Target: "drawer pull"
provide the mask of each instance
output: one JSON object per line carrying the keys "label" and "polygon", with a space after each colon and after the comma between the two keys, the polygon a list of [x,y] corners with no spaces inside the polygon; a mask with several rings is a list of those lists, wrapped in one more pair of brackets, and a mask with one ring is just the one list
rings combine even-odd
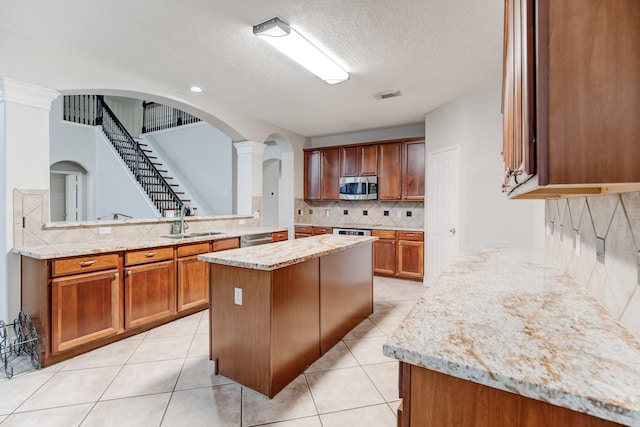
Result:
{"label": "drawer pull", "polygon": [[153,257],[157,255],[157,252],[149,252],[145,253],[145,255],[148,259],[149,258]]}
{"label": "drawer pull", "polygon": [[413,233],[407,233],[406,235],[409,237],[413,237],[416,235]]}
{"label": "drawer pull", "polygon": [[131,270],[127,270],[127,275],[131,275],[132,273],[132,271]]}
{"label": "drawer pull", "polygon": [[87,267],[92,265],[96,263],[98,261],[96,260],[92,260],[88,261],[83,261],[79,262],[79,265],[82,267]]}

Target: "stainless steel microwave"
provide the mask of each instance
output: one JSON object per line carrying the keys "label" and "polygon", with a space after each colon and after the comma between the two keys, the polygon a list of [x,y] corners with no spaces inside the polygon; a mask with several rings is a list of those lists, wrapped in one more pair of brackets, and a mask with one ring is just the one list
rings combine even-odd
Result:
{"label": "stainless steel microwave", "polygon": [[340,199],[347,200],[374,200],[378,198],[377,191],[377,177],[367,176],[369,177],[348,177],[340,178],[340,182],[339,189]]}

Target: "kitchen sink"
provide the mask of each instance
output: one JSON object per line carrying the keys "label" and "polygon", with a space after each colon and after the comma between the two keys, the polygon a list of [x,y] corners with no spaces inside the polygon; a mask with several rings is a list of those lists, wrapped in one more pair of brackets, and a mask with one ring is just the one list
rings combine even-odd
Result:
{"label": "kitchen sink", "polygon": [[197,237],[213,236],[215,235],[224,234],[221,232],[211,231],[209,232],[197,232],[182,234],[166,235],[162,237],[164,237],[174,239],[181,239]]}

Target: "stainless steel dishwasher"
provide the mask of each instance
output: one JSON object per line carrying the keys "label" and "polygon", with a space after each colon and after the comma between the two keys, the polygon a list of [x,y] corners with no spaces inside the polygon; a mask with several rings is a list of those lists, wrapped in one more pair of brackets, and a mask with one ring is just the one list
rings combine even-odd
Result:
{"label": "stainless steel dishwasher", "polygon": [[240,247],[247,247],[260,245],[270,243],[272,242],[272,237],[271,233],[261,233],[257,234],[242,236],[240,240]]}

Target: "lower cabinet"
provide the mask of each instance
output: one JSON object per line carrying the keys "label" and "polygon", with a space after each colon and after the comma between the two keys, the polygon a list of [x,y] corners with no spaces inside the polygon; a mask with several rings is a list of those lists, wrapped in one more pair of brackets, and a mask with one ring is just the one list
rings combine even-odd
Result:
{"label": "lower cabinet", "polygon": [[380,238],[374,244],[373,268],[374,274],[419,280],[423,280],[424,272],[424,233],[420,232],[393,231],[391,230],[373,230],[372,235]]}
{"label": "lower cabinet", "polygon": [[176,293],[174,264],[173,260],[128,267],[125,270],[125,328],[130,328],[171,317],[176,311]]}
{"label": "lower cabinet", "polygon": [[295,239],[307,237],[309,237],[313,235],[313,228],[315,227],[309,226],[295,226]]}
{"label": "lower cabinet", "polygon": [[289,240],[288,239],[288,231],[286,230],[278,232],[273,232],[272,235],[272,242],[276,242]]}
{"label": "lower cabinet", "polygon": [[51,283],[52,324],[51,335],[52,352],[55,353],[73,348],[91,341],[117,334],[123,327],[120,315],[120,277],[116,268],[110,270],[54,278]]}
{"label": "lower cabinet", "polygon": [[176,263],[177,275],[177,308],[178,314],[189,310],[206,309],[209,304],[209,266],[207,262],[197,260],[197,255],[210,252],[211,246],[209,242],[179,246],[177,249],[177,259]]}

